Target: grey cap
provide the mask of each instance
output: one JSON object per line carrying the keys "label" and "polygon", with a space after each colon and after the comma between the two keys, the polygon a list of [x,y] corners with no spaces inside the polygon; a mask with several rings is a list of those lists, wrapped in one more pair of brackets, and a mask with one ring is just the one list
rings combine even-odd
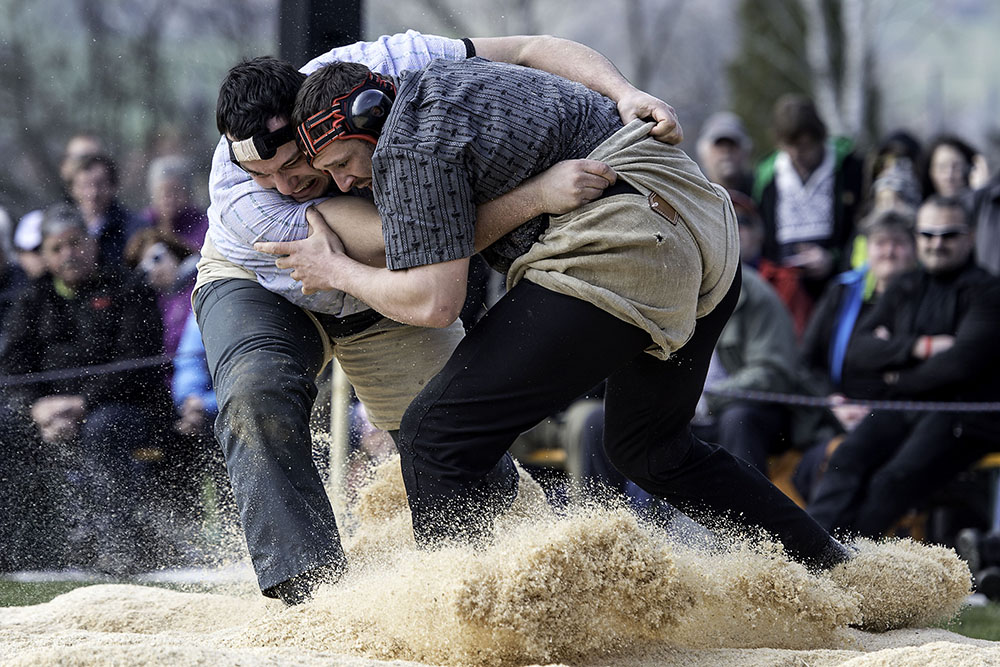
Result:
{"label": "grey cap", "polygon": [[699,143],[713,144],[722,139],[730,139],[739,145],[744,150],[749,152],[752,148],[752,142],[740,117],[731,112],[723,111],[712,114],[705,122],[702,127]]}

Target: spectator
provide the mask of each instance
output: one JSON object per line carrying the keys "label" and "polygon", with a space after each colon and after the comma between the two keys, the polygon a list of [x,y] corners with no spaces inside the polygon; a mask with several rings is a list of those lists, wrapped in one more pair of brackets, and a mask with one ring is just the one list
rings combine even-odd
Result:
{"label": "spectator", "polygon": [[98,240],[100,263],[109,266],[121,266],[125,243],[130,236],[142,224],[116,200],[118,178],[116,164],[106,155],[91,155],[81,158],[70,172],[69,191],[72,199],[79,209],[86,223],[89,234]]}
{"label": "spectator", "polygon": [[894,170],[906,170],[911,177],[916,181],[918,190],[914,206],[918,206],[922,197],[920,190],[920,179],[919,168],[922,163],[922,149],[918,140],[907,130],[898,129],[887,134],[873,151],[868,154],[864,165],[865,179],[866,201],[871,202],[874,198],[873,185],[881,177]]}
{"label": "spectator", "polygon": [[62,483],[72,494],[61,507],[71,525],[69,547],[77,565],[119,572],[150,563],[141,559],[155,552],[143,538],[140,524],[152,518],[149,489],[143,486],[152,465],[163,454],[160,437],[166,396],[162,366],[147,366],[107,373],[81,371],[84,367],[158,355],[162,352],[162,330],[153,294],[137,277],[129,279],[112,267],[99,267],[97,241],[89,235],[84,219],[75,208],[62,204],[47,209],[43,217],[41,253],[49,272],[31,284],[9,310],[3,326],[0,372],[9,376],[67,370],[65,377],[8,387],[8,396],[24,421],[29,418],[37,430],[37,445],[59,462]]}
{"label": "spectator", "polygon": [[847,264],[846,252],[853,233],[854,221],[861,194],[862,165],[851,151],[851,142],[845,138],[828,138],[826,126],[820,118],[812,101],[800,95],[785,95],[778,100],[774,108],[772,127],[779,149],[758,166],[752,195],[758,203],[765,230],[763,255],[781,265],[802,267],[804,286],[814,299],[820,295],[827,281],[839,267]]}
{"label": "spectator", "polygon": [[755,269],[760,275],[775,291],[792,317],[796,338],[800,337],[803,333],[813,308],[813,299],[805,290],[801,282],[801,268],[781,265],[762,256],[764,233],[763,223],[752,200],[741,192],[729,190],[738,221],[740,242],[740,255],[742,263]]}
{"label": "spectator", "polygon": [[[911,399],[994,401],[1000,397],[996,376],[1000,368],[1000,351],[995,342],[1000,332],[1000,282],[973,263],[973,231],[961,201],[933,195],[919,210],[917,218],[917,254],[922,267],[897,277],[859,328],[847,351],[846,373],[854,369],[881,374],[884,395]],[[994,447],[1000,419],[996,413],[915,412],[874,411],[856,426],[835,452],[808,508],[820,525],[870,536],[881,536],[906,510],[916,506]]]}
{"label": "spectator", "polygon": [[205,349],[195,316],[191,312],[185,324],[173,360],[174,370],[171,386],[171,393],[175,409],[179,416],[174,428],[182,434],[192,436],[211,433],[211,428],[218,411],[218,407],[207,364]]}
{"label": "spectator", "polygon": [[143,224],[175,235],[193,252],[197,252],[202,245],[208,225],[208,219],[203,207],[199,208],[192,205],[192,189],[193,173],[190,161],[182,156],[173,155],[158,158],[152,161],[148,170],[148,189],[151,204],[139,216]]}
{"label": "spectator", "polygon": [[749,164],[752,142],[740,118],[731,112],[717,112],[709,117],[704,124],[697,145],[698,161],[708,179],[729,189],[749,195],[752,189],[753,177]]}
{"label": "spectator", "polygon": [[867,259],[862,267],[838,275],[829,285],[817,305],[802,341],[802,359],[805,366],[827,393],[834,392],[852,398],[877,398],[884,387],[880,374],[863,373],[858,369],[848,374],[844,374],[844,360],[849,342],[857,329],[858,324],[873,308],[893,278],[916,267],[916,252],[913,234],[913,217],[901,211],[890,210],[873,213],[860,225],[866,239]]}
{"label": "spectator", "polygon": [[796,386],[798,377],[795,334],[789,313],[772,288],[750,267],[744,266],[742,286],[736,308],[723,330],[714,352],[703,398],[709,423],[704,423],[695,431],[698,436],[711,442],[717,442],[730,452],[748,462],[767,475],[767,456],[779,454],[791,446],[790,430],[791,414],[786,406],[748,400],[718,393],[729,391],[757,391],[791,393]]}
{"label": "spectator", "polygon": [[191,310],[191,298],[198,256],[193,254],[187,245],[172,233],[155,228],[144,228],[130,238],[125,248],[124,259],[127,267],[139,270],[156,293],[163,324],[165,353],[172,356],[178,348],[182,333]]}
{"label": "spectator", "polygon": [[210,483],[214,494],[215,518],[230,530],[238,532],[238,517],[221,450],[215,444],[211,430],[219,409],[209,373],[205,349],[195,315],[188,306],[188,315],[173,357],[173,371],[170,391],[174,409],[172,452],[159,474],[164,497],[174,512],[169,530],[163,537],[166,546],[174,547],[166,560],[181,565],[190,565],[200,556],[191,549],[191,543],[198,542],[196,534],[185,540],[185,533],[204,523],[206,506],[202,498],[206,482]]}
{"label": "spectator", "polygon": [[13,239],[17,262],[29,279],[39,278],[46,270],[40,252],[41,239],[40,226],[44,210],[38,209],[30,212],[21,217],[15,229]]}
{"label": "spectator", "polygon": [[95,155],[108,155],[102,139],[94,133],[78,133],[68,138],[59,167],[59,173],[61,181],[66,188],[68,200],[69,184],[82,159]]}
{"label": "spectator", "polygon": [[871,212],[890,210],[901,210],[914,213],[921,202],[921,191],[919,182],[911,167],[903,163],[895,163],[882,171],[872,184],[871,191],[871,200],[868,204]]}
{"label": "spectator", "polygon": [[24,288],[27,283],[27,277],[19,265],[13,244],[13,225],[8,213],[0,207],[0,322],[2,322],[4,315],[11,304]]}
{"label": "spectator", "polygon": [[978,264],[995,275],[1000,275],[1000,168],[989,179],[984,186],[974,192],[971,201],[971,220],[976,229],[976,256]]}
{"label": "spectator", "polygon": [[926,153],[926,159],[922,167],[922,181],[924,196],[940,195],[946,197],[961,197],[966,195],[970,188],[970,175],[977,152],[967,143],[958,137],[946,134],[939,136],[932,141]]}

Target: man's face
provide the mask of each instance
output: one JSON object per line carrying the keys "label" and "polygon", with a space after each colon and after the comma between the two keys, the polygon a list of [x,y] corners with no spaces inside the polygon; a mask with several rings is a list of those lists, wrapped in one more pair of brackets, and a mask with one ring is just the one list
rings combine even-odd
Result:
{"label": "man's face", "polygon": [[914,267],[916,260],[913,236],[906,230],[894,228],[875,229],[867,235],[868,262],[871,270],[876,279],[880,281],[887,281],[893,277]]}
{"label": "man's face", "polygon": [[83,282],[93,274],[96,268],[97,244],[83,229],[69,226],[61,230],[51,233],[43,240],[40,251],[45,266],[52,275],[73,287]]}
{"label": "man's face", "polygon": [[71,185],[71,194],[81,211],[88,217],[103,215],[107,210],[115,194],[115,189],[110,175],[106,166],[98,163],[91,166],[87,169],[78,171],[72,178]]}
{"label": "man's face", "polygon": [[701,153],[701,161],[709,181],[727,186],[741,175],[747,158],[746,153],[738,142],[730,138],[722,137],[713,142],[704,144]]}
{"label": "man's face", "polygon": [[966,263],[972,252],[974,240],[962,210],[950,207],[941,207],[929,202],[918,210],[916,229],[917,237],[917,254],[921,263],[929,273],[944,273],[957,269]]}
{"label": "man's face", "polygon": [[[242,162],[241,166],[257,184],[266,189],[275,189],[282,194],[291,197],[299,202],[309,201],[323,195],[330,187],[330,178],[326,174],[312,167],[307,159],[299,150],[295,142],[291,141],[279,147],[271,159]],[[267,129],[272,132],[287,124],[286,120],[274,118],[267,122]]]}
{"label": "man's face", "polygon": [[347,192],[354,188],[365,188],[371,186],[372,174],[372,157],[374,150],[374,145],[369,142],[359,139],[343,139],[334,141],[321,151],[313,160],[313,166],[331,175],[341,191]]}
{"label": "man's face", "polygon": [[790,142],[780,144],[780,148],[788,154],[793,166],[804,180],[820,166],[825,156],[825,149],[823,141],[808,134],[800,134]]}

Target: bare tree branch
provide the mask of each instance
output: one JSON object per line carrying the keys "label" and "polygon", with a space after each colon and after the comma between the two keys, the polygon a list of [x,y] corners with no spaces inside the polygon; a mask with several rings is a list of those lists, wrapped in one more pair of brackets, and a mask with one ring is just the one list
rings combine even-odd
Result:
{"label": "bare tree branch", "polygon": [[813,75],[813,89],[815,101],[819,111],[833,134],[843,134],[845,129],[838,102],[837,85],[829,59],[830,47],[827,32],[827,25],[822,6],[821,0],[800,0],[806,20],[807,26],[805,37],[806,57]]}

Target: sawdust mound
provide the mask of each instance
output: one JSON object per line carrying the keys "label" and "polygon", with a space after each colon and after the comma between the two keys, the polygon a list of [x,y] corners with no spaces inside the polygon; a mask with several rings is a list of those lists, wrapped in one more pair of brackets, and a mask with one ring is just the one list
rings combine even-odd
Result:
{"label": "sawdust mound", "polygon": [[[202,593],[187,593],[137,585],[104,584],[78,588],[59,596],[50,602],[29,607],[15,608],[6,611],[3,625],[4,629],[28,629],[32,632],[43,632],[49,629],[90,631],[108,633],[131,633],[151,635],[169,632],[199,633],[216,631],[225,627],[242,625],[249,614],[258,614],[265,608],[261,597],[242,598]],[[205,617],[213,619],[211,624],[205,624]]]}
{"label": "sawdust mound", "polygon": [[845,589],[855,592],[860,598],[862,619],[860,626],[865,630],[881,632],[904,627],[923,627],[945,622],[955,616],[971,590],[971,575],[967,565],[953,550],[946,547],[920,544],[908,539],[877,542],[862,540],[856,544],[859,552],[855,558],[834,568],[830,573],[830,578]]}
{"label": "sawdust mound", "polygon": [[629,513],[591,510],[571,517],[519,523],[486,549],[455,547],[398,554],[392,561],[372,562],[337,585],[323,589],[312,603],[263,620],[234,646],[296,646],[318,651],[349,652],[383,660],[397,659],[444,664],[514,664],[576,660],[587,655],[612,653],[637,641],[664,638],[667,630],[694,604],[696,592],[680,579],[668,550]]}
{"label": "sawdust mound", "polygon": [[788,559],[780,546],[772,542],[740,542],[726,552],[712,553],[700,550],[678,551],[676,555],[678,566],[700,591],[695,604],[670,638],[675,645],[696,648],[764,648],[808,649],[841,643],[845,627],[861,619],[858,597],[825,577],[818,577],[808,572],[803,566]]}
{"label": "sawdust mound", "polygon": [[861,655],[841,663],[845,667],[924,667],[928,665],[946,665],[950,667],[983,667],[991,665],[1000,665],[1000,648],[985,648],[978,646],[940,641],[917,646],[896,647],[882,650],[876,653]]}

